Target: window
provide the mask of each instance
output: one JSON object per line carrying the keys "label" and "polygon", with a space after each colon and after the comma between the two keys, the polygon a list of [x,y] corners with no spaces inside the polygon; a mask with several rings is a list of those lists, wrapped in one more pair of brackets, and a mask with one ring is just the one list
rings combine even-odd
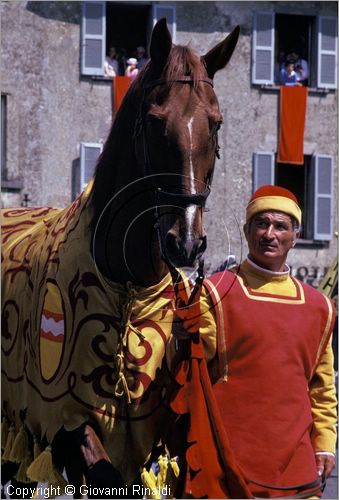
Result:
{"label": "window", "polygon": [[7,96],[2,94],[1,95],[1,179],[3,180],[7,178]]}
{"label": "window", "polygon": [[333,17],[279,14],[271,12],[257,12],[254,17],[253,30],[252,63],[252,83],[256,84],[271,85],[278,82],[282,53],[285,56],[294,52],[307,61],[309,74],[306,84],[311,87],[315,87],[333,89],[337,88],[337,18]]}
{"label": "window", "polygon": [[308,155],[304,156],[304,165],[285,164],[277,163],[274,153],[259,152],[254,154],[253,161],[253,192],[262,185],[269,184],[275,184],[286,188],[293,192],[297,198],[302,210],[302,223],[301,238],[305,240],[331,241],[333,232],[332,218],[333,212],[333,157],[320,154],[312,156]]}
{"label": "window", "polygon": [[80,192],[84,190],[88,183],[90,181],[94,174],[97,161],[102,150],[102,144],[96,143],[81,143],[80,146]]}
{"label": "window", "polygon": [[[175,6],[162,3],[157,5],[150,2],[122,2],[84,1],[82,5],[82,40],[81,71],[83,75],[104,76],[103,68],[105,57],[111,47],[115,48],[120,57],[120,61],[132,57],[136,57],[136,47],[141,46],[147,48],[153,26],[161,17],[165,17],[174,42],[176,31]],[[123,65],[119,63],[119,73],[123,74],[124,70]]]}

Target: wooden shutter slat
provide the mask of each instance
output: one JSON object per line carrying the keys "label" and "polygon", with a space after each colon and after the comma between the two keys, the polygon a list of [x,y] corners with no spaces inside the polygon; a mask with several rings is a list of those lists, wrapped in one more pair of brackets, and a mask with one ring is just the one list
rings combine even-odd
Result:
{"label": "wooden shutter slat", "polygon": [[314,204],[315,208],[314,227],[314,240],[331,240],[333,232],[333,223],[332,219],[333,209],[333,157],[326,155],[317,155],[314,157],[315,165],[315,197]]}
{"label": "wooden shutter slat", "polygon": [[275,167],[274,160],[274,153],[269,153],[261,152],[259,153],[254,153],[253,162],[253,191],[254,191],[263,185],[274,185],[274,168]]}
{"label": "wooden shutter slat", "polygon": [[102,144],[98,143],[81,143],[80,146],[80,192],[84,189],[93,176],[95,171],[96,164],[99,156],[102,150]]}
{"label": "wooden shutter slat", "polygon": [[103,76],[103,69],[106,47],[106,2],[92,2],[84,1],[82,9],[82,29],[81,33],[82,41],[81,68],[82,74],[89,75],[96,75]]}
{"label": "wooden shutter slat", "polygon": [[274,52],[275,34],[274,30],[275,18],[273,12],[258,12],[254,14],[253,33],[252,60],[252,83],[259,84],[274,84]]}
{"label": "wooden shutter slat", "polygon": [[177,42],[176,41],[176,9],[174,5],[160,4],[153,4],[153,25],[155,25],[157,21],[163,17],[167,18],[167,25],[169,30],[171,34],[173,43]]}
{"label": "wooden shutter slat", "polygon": [[337,19],[334,17],[328,17],[320,16],[318,20],[318,72],[317,85],[321,88],[330,88],[334,89],[337,88]]}

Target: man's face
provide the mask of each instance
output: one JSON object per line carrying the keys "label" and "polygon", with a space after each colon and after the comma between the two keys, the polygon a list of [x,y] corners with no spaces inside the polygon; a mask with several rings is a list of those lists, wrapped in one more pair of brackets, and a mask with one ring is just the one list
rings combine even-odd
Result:
{"label": "man's face", "polygon": [[289,251],[295,245],[295,241],[299,235],[299,231],[294,232],[291,217],[283,212],[273,211],[266,211],[256,214],[244,227],[245,235],[248,243],[249,251],[249,257],[258,265],[264,268],[274,271],[284,271],[286,259]]}
{"label": "man's face", "polygon": [[293,64],[289,64],[288,66],[287,64],[287,72],[289,75],[293,72],[294,68],[294,65]]}

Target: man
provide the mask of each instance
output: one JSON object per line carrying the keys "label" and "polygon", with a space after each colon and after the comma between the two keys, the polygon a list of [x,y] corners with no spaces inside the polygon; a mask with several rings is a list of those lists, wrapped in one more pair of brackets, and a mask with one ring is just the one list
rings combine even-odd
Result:
{"label": "man", "polygon": [[148,60],[145,56],[146,52],[145,48],[142,46],[138,46],[137,49],[137,67],[140,71],[145,66]]}
{"label": "man", "polygon": [[214,313],[217,327],[218,361],[217,373],[212,374],[213,389],[229,441],[237,462],[243,472],[253,496],[270,497],[286,496],[304,498],[321,495],[320,480],[325,481],[335,465],[336,423],[336,404],[331,337],[335,315],[334,307],[326,297],[311,287],[291,277],[286,261],[289,251],[296,245],[301,221],[301,211],[296,199],[290,191],[277,186],[263,186],[254,193],[247,207],[244,230],[249,249],[248,258],[236,269],[215,274],[205,282],[207,294],[202,301],[203,320],[208,323],[208,314]]}

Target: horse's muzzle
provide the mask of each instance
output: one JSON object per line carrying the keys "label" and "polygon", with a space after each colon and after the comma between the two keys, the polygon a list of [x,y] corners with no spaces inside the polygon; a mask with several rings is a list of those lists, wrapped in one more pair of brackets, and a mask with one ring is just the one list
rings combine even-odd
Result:
{"label": "horse's muzzle", "polygon": [[168,232],[165,239],[165,254],[167,260],[175,267],[193,267],[198,259],[199,259],[206,249],[207,245],[206,235],[200,238],[192,239],[182,238],[170,232]]}

